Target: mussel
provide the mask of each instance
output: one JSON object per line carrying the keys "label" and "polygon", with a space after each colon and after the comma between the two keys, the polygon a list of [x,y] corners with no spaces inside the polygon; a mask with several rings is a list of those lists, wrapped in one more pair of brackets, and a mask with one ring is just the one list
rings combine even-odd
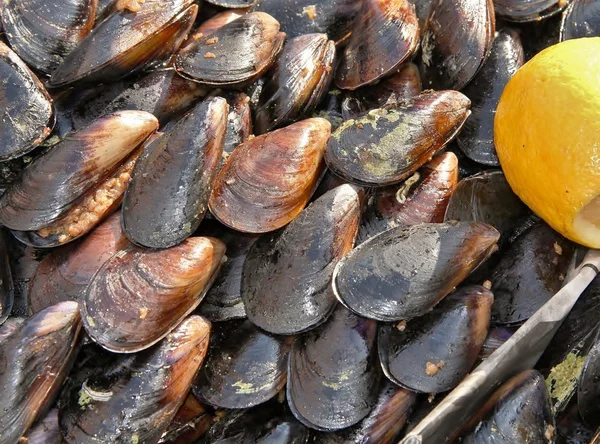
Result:
{"label": "mussel", "polygon": [[454,222],[442,224],[422,224],[409,227],[400,226],[386,231],[365,242],[353,250],[337,265],[333,278],[334,293],[339,300],[359,315],[382,321],[406,321],[424,314],[451,292],[455,287],[495,251],[499,233],[491,225],[475,222]]}
{"label": "mussel", "polygon": [[189,34],[187,39],[182,45],[183,48],[191,44],[195,41],[212,34],[221,27],[229,23],[246,14],[246,11],[242,9],[228,9],[209,18],[201,23],[194,31]]}
{"label": "mussel", "polygon": [[284,226],[300,213],[316,188],[325,168],[322,160],[325,146],[330,134],[330,125],[327,120],[320,118],[309,118],[272,132],[253,138],[238,146],[230,156],[216,178],[209,202],[209,207],[213,215],[224,224],[239,231],[251,233],[261,233],[273,231]]}
{"label": "mussel", "polygon": [[528,0],[493,0],[495,12],[505,20],[516,22],[527,22],[540,21],[554,15],[559,13],[569,4],[570,0],[538,0],[534,1]]}
{"label": "mussel", "polygon": [[81,335],[81,318],[79,312],[79,305],[75,302],[64,302],[43,310],[25,321],[0,346],[0,384],[3,394],[0,404],[0,443],[16,443],[19,439],[31,426],[40,414],[45,414],[47,408],[51,406],[63,383],[77,354],[77,348]]}
{"label": "mussel", "polygon": [[441,91],[429,92],[407,99],[389,108],[381,108],[369,111],[365,116],[348,120],[338,127],[329,140],[325,157],[328,166],[337,174],[355,183],[373,186],[381,186],[395,184],[406,178],[428,161],[451,140],[455,137],[469,115],[470,100],[457,91]]}
{"label": "mussel", "polygon": [[254,0],[205,0],[209,3],[219,6],[227,8],[246,8],[252,6]]}
{"label": "mussel", "polygon": [[[589,37],[595,37],[600,35],[600,3],[596,0],[572,0],[563,15],[560,32],[560,41],[578,38]],[[549,0],[548,3],[554,3]]]}
{"label": "mussel", "polygon": [[364,193],[350,185],[343,185],[326,193],[311,204],[295,219],[282,230],[264,236],[255,243],[249,252],[244,265],[241,296],[249,319],[260,328],[275,334],[294,334],[304,332],[324,322],[335,308],[336,300],[330,288],[330,283],[334,268],[338,261],[351,250],[357,232],[360,216],[361,198]]}
{"label": "mussel", "polygon": [[600,336],[594,345],[590,350],[585,362],[578,386],[577,401],[580,414],[583,419],[590,425],[594,427],[600,427],[600,388],[599,384],[600,380]]}
{"label": "mussel", "polygon": [[14,290],[8,252],[8,248],[6,236],[7,236],[6,232],[3,229],[0,233],[0,325],[3,324],[11,313],[14,301]]}
{"label": "mussel", "polygon": [[103,347],[111,351],[123,353],[132,353],[148,348],[162,339],[196,308],[215,278],[224,256],[226,246],[215,238],[193,237],[174,247],[164,250],[145,250],[135,247],[130,247],[117,253],[101,267],[88,286],[82,302],[82,314],[84,326],[89,336]]}
{"label": "mussel", "polygon": [[36,423],[36,424],[23,439],[28,444],[56,444],[61,443],[62,439],[59,428],[58,417],[58,410],[54,407],[44,418]]}
{"label": "mussel", "polygon": [[229,107],[229,113],[227,117],[227,129],[223,149],[223,159],[220,166],[222,166],[226,160],[236,147],[242,143],[246,142],[253,133],[253,124],[250,106],[250,99],[244,92],[229,92],[222,96],[228,101]]}

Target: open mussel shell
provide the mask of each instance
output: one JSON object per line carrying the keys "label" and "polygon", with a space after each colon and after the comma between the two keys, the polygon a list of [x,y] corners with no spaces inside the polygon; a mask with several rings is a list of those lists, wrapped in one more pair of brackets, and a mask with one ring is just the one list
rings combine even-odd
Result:
{"label": "open mussel shell", "polygon": [[563,15],[560,32],[560,41],[579,38],[600,36],[600,2],[597,0],[579,0],[572,1],[565,11]]}
{"label": "open mussel shell", "polygon": [[426,313],[448,294],[495,250],[500,235],[491,225],[475,222],[455,222],[440,224],[422,224],[409,227],[398,226],[370,239],[353,250],[337,265],[333,278],[333,287],[337,297],[341,302],[359,315],[382,321],[408,320]]}
{"label": "open mussel shell", "polygon": [[419,95],[422,91],[422,85],[419,71],[417,66],[412,63],[408,62],[402,64],[396,73],[389,76],[374,84],[369,85],[347,93],[342,104],[342,115],[344,119],[356,118],[372,109],[384,107],[391,107],[405,99]]}
{"label": "open mussel shell", "polygon": [[275,334],[295,334],[309,330],[325,321],[334,309],[337,302],[329,286],[334,268],[338,261],[352,249],[358,228],[363,191],[350,185],[343,185],[326,193],[311,204],[295,219],[282,230],[264,236],[255,243],[248,254],[243,270],[241,295],[249,319],[260,328]]}
{"label": "open mussel shell", "polygon": [[344,51],[336,71],[335,82],[339,88],[352,90],[371,83],[391,73],[413,54],[419,43],[419,27],[414,5],[408,0],[363,0],[360,15],[360,26],[356,26]]}
{"label": "open mussel shell", "polygon": [[467,375],[475,363],[489,330],[491,310],[494,296],[486,287],[473,285],[460,288],[454,293],[443,300],[428,313],[398,328],[393,325],[382,325],[379,330],[378,343],[380,361],[385,374],[394,382],[411,390],[427,393],[438,393],[451,390]]}
{"label": "open mussel shell", "polygon": [[0,82],[0,107],[4,116],[0,121],[0,161],[6,161],[23,155],[32,150],[44,140],[51,132],[52,101],[44,87],[35,75],[15,53],[0,40],[0,78],[11,80]]}
{"label": "open mussel shell", "polygon": [[4,30],[11,46],[20,56],[24,61],[37,70],[46,73],[51,73],[60,65],[62,61],[92,29],[95,19],[97,0],[65,0],[54,3],[43,0],[31,0],[17,1],[3,0],[4,5],[1,17]]}
{"label": "open mussel shell", "polygon": [[510,79],[524,62],[524,54],[520,38],[516,31],[508,29],[504,29],[499,31],[493,43],[489,57],[475,77],[463,91],[466,96],[470,98],[472,103],[471,114],[457,138],[458,147],[471,159],[482,164],[495,166],[499,165],[494,144],[494,119],[497,106],[504,88]]}
{"label": "open mussel shell", "polygon": [[215,181],[209,203],[210,210],[217,219],[226,225],[239,231],[251,233],[265,233],[282,227],[295,218],[302,210],[316,188],[325,168],[322,160],[326,144],[330,134],[330,123],[322,118],[309,118],[249,140],[238,146],[230,156],[218,175]]}
{"label": "open mussel shell", "polygon": [[517,238],[510,246],[502,256],[491,277],[495,298],[492,314],[493,322],[497,324],[518,324],[527,320],[560,289],[565,278],[574,247],[572,243],[557,233],[544,223],[540,222]]}
{"label": "open mussel shell", "polygon": [[328,431],[343,429],[355,424],[367,416],[377,401],[380,373],[377,358],[375,341],[377,325],[374,321],[356,316],[342,306],[338,306],[326,323],[314,330],[297,338],[290,353],[288,367],[287,394],[288,405],[296,418],[309,427],[317,430]]}
{"label": "open mussel shell", "polygon": [[65,59],[53,73],[50,79],[50,85],[57,87],[80,81],[88,83],[114,81],[144,68],[155,61],[161,61],[167,58],[179,47],[194,22],[198,8],[191,0],[146,0],[140,6],[140,10],[136,12],[127,11],[116,11],[92,30]]}
{"label": "open mussel shell", "polygon": [[538,22],[544,19],[559,13],[568,5],[571,0],[538,0],[534,1],[528,0],[493,0],[494,8],[497,15],[506,21],[519,22]]}
{"label": "open mussel shell", "polygon": [[422,36],[421,70],[423,77],[423,83],[425,88],[460,90],[466,86],[479,70],[489,53],[495,35],[495,23],[494,8],[491,0],[433,0],[430,6],[429,13]]}
{"label": "open mussel shell", "polygon": [[27,167],[19,180],[12,185],[0,198],[0,223],[12,229],[22,231],[38,230],[49,225],[75,205],[80,197],[109,173],[117,168],[123,160],[151,134],[158,128],[158,122],[154,116],[142,111],[121,111],[98,119],[79,131],[71,133],[44,155],[38,158]]}
{"label": "open mussel shell", "polygon": [[337,43],[347,38],[352,31],[354,20],[360,11],[362,0],[322,0],[318,2],[311,0],[256,0],[252,9],[254,11],[260,11],[270,14],[281,23],[281,29],[290,39],[301,35],[315,33],[326,33],[329,38]]}
{"label": "open mussel shell", "polygon": [[62,301],[82,299],[86,289],[96,272],[100,269],[102,265],[116,253],[131,246],[121,229],[121,218],[119,213],[115,213],[99,226],[79,244],[55,250],[41,261],[29,285],[28,299],[30,313],[36,313],[49,306]]}
{"label": "open mussel shell", "polygon": [[451,152],[445,152],[436,156],[416,173],[404,182],[399,188],[391,187],[377,190],[369,197],[359,230],[357,242],[359,244],[376,235],[396,226],[408,226],[423,223],[439,223],[443,222],[445,212],[451,195],[458,181],[458,158]]}
{"label": "open mussel shell", "polygon": [[493,226],[504,235],[512,230],[519,219],[527,215],[528,209],[514,193],[510,187],[502,171],[487,171],[462,179],[458,184],[450,198],[446,212],[445,220],[474,221],[484,222]]}
{"label": "open mussel shell", "polygon": [[114,112],[124,110],[136,110],[149,112],[157,118],[162,126],[174,117],[194,105],[196,101],[207,94],[207,88],[197,83],[183,78],[177,74],[174,68],[166,68],[153,71],[141,77],[137,77],[87,89],[75,88],[55,99],[55,107],[57,111],[57,121],[55,129],[55,134],[62,138],[69,132],[84,127],[96,119]]}
{"label": "open mussel shell", "polygon": [[207,359],[193,386],[193,392],[198,398],[211,405],[223,408],[248,408],[265,402],[277,395],[285,384],[286,378],[286,366],[288,354],[293,337],[274,336],[263,332],[247,320],[215,324]]}
{"label": "open mussel shell", "polygon": [[160,340],[176,327],[179,322],[195,309],[214,280],[224,257],[225,245],[218,239],[192,236],[177,246],[164,250],[145,250],[135,247],[131,247],[116,254],[102,266],[89,285],[82,303],[82,315],[86,331],[93,340],[108,350],[123,353],[131,353],[146,349]]}
{"label": "open mussel shell", "polygon": [[554,441],[555,423],[546,386],[543,378],[540,373],[535,370],[527,370],[517,375],[508,381],[495,392],[481,409],[479,416],[480,421],[473,431],[463,436],[462,442],[467,444],[484,443],[550,443]]}
{"label": "open mussel shell", "polygon": [[406,178],[428,161],[451,140],[455,137],[469,115],[470,100],[458,91],[441,91],[439,92],[428,92],[405,100],[390,108],[383,108],[372,110],[365,116],[345,121],[332,135],[328,143],[325,159],[329,168],[339,175],[355,183],[373,186],[393,185]]}
{"label": "open mussel shell", "polygon": [[598,339],[595,344],[590,350],[584,364],[583,371],[580,377],[579,382],[577,397],[578,408],[581,416],[588,424],[594,427],[600,427],[600,339]]}
{"label": "open mussel shell", "polygon": [[7,240],[7,234],[3,229],[0,233],[0,325],[3,324],[11,313],[14,302],[14,291],[12,275],[10,265]]}
{"label": "open mussel shell", "polygon": [[335,46],[333,41],[329,40],[325,34],[307,34],[287,41],[272,70],[267,75],[267,80],[263,87],[255,117],[255,124],[258,135],[266,132],[295,120],[302,115],[310,115],[319,102],[330,83],[332,77],[335,52]]}
{"label": "open mussel shell", "polygon": [[61,434],[68,443],[95,443],[119,442],[156,444],[184,401],[206,353],[208,346],[211,324],[199,316],[190,316],[156,346],[135,355],[113,357],[113,362],[106,366],[96,366],[89,371],[76,371],[61,396],[59,418]]}
{"label": "open mussel shell", "polygon": [[262,75],[271,65],[282,48],[286,33],[279,32],[279,22],[269,15],[259,12],[246,14],[223,26],[207,37],[197,40],[183,48],[175,58],[175,66],[179,73],[185,77],[207,85],[237,87],[247,85]]}
{"label": "open mussel shell", "polygon": [[223,156],[222,165],[237,146],[247,141],[253,132],[253,125],[250,104],[250,99],[244,92],[230,92],[222,95],[227,101],[229,105],[229,113],[227,117],[227,127],[223,149]]}
{"label": "open mussel shell", "polygon": [[324,444],[351,444],[362,443],[393,444],[404,426],[415,405],[417,398],[416,393],[397,386],[391,382],[387,381],[382,383],[376,403],[370,413],[358,424],[347,429],[332,433],[321,433],[315,441]]}
{"label": "open mussel shell", "polygon": [[178,244],[194,233],[199,226],[206,212],[213,182],[221,162],[229,109],[226,100],[219,96],[200,103],[172,126],[169,131],[145,147],[133,170],[131,180],[124,197],[122,209],[123,230],[129,239],[135,244],[151,248],[167,248]]}
{"label": "open mussel shell", "polygon": [[0,346],[0,360],[2,367],[0,374],[0,385],[3,395],[0,401],[0,443],[16,443],[19,439],[31,426],[39,415],[46,413],[46,409],[50,407],[69,371],[77,350],[77,345],[81,335],[81,320],[78,303],[72,302],[64,302],[48,308],[26,320]]}

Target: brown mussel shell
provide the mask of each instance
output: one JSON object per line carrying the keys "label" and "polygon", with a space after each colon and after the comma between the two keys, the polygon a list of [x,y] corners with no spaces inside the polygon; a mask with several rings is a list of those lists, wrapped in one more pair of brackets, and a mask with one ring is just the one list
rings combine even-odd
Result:
{"label": "brown mussel shell", "polygon": [[393,325],[380,325],[378,339],[379,357],[385,374],[394,382],[411,390],[427,393],[438,393],[451,390],[465,377],[474,365],[488,333],[490,322],[491,307],[494,299],[493,295],[486,287],[473,285],[461,288],[451,295],[445,298],[428,313],[398,328]]}
{"label": "brown mussel shell", "polygon": [[169,131],[145,147],[133,170],[131,180],[123,200],[122,213],[123,229],[129,240],[135,244],[150,248],[167,248],[178,244],[194,233],[199,226],[206,212],[213,182],[221,162],[227,124],[228,106],[226,100],[219,96],[200,103],[172,126]]}
{"label": "brown mussel shell", "polygon": [[382,321],[393,321],[408,320],[426,313],[454,289],[473,270],[483,263],[496,248],[499,234],[491,225],[475,222],[456,222],[440,224],[422,224],[409,227],[398,226],[370,239],[353,250],[337,265],[333,278],[333,286],[336,296],[341,302],[359,315]]}
{"label": "brown mussel shell", "polygon": [[281,23],[281,28],[290,39],[302,35],[314,33],[325,33],[332,40],[338,43],[346,39],[352,31],[354,20],[358,15],[363,0],[322,0],[318,2],[311,0],[256,0],[252,10],[265,12],[271,15]]}
{"label": "brown mussel shell", "polygon": [[178,72],[185,77],[206,85],[217,86],[239,87],[250,83],[262,75],[271,65],[282,48],[285,38],[285,33],[279,32],[279,23],[267,13],[255,12],[244,15],[220,28],[210,35],[194,42],[183,48],[175,58],[175,65]]}
{"label": "brown mussel shell", "polygon": [[141,9],[136,12],[126,11],[116,11],[92,30],[64,60],[51,76],[50,83],[54,88],[81,81],[88,83],[114,81],[144,68],[157,60],[161,61],[169,57],[181,44],[194,22],[198,8],[191,0],[146,0],[140,4]]}
{"label": "brown mussel shell", "polygon": [[230,156],[218,175],[215,181],[209,203],[210,210],[217,219],[226,225],[239,231],[250,233],[263,233],[275,230],[284,226],[300,213],[312,195],[325,169],[322,159],[326,143],[330,135],[330,122],[321,118],[310,118],[254,138],[238,146]]}
{"label": "brown mussel shell", "polygon": [[518,22],[538,22],[559,13],[568,5],[571,0],[506,0],[493,0],[495,12],[498,16],[507,21]]}
{"label": "brown mussel shell", "polygon": [[121,162],[153,132],[158,128],[158,121],[151,114],[141,111],[121,111],[98,119],[79,131],[71,133],[44,155],[38,158],[27,167],[20,179],[9,188],[0,199],[0,222],[9,228],[21,231],[37,230],[48,226],[76,204],[79,198],[105,176],[116,169]]}
{"label": "brown mussel shell", "polygon": [[487,443],[549,443],[553,442],[555,423],[548,393],[544,380],[540,373],[535,370],[527,370],[517,375],[508,381],[495,392],[481,409],[479,416],[483,418],[473,431],[463,436],[462,442],[466,444]]}
{"label": "brown mussel shell", "polygon": [[377,190],[369,197],[357,238],[357,245],[380,233],[396,226],[408,226],[423,223],[439,223],[443,222],[445,212],[451,195],[458,181],[458,159],[451,151],[439,154],[403,183],[399,188],[393,187]]}
{"label": "brown mussel shell", "polygon": [[477,73],[487,57],[495,35],[495,23],[494,8],[491,0],[433,0],[430,6],[429,13],[422,36],[421,70],[423,77],[424,87],[440,90],[445,89],[460,90],[466,86]]}
{"label": "brown mussel shell", "polygon": [[244,265],[241,296],[249,319],[257,326],[273,334],[297,334],[311,329],[324,322],[334,309],[337,302],[330,288],[330,283],[334,268],[338,261],[352,249],[358,228],[363,191],[350,185],[343,185],[326,193],[311,204],[288,225],[280,231],[263,236],[253,246],[249,252]]}
{"label": "brown mussel shell", "polygon": [[343,307],[338,306],[326,323],[314,330],[296,339],[290,353],[288,365],[287,395],[288,405],[296,418],[310,428],[323,431],[332,431],[346,428],[359,422],[369,413],[377,401],[380,373],[377,361],[375,340],[377,327],[374,321],[358,317]]}
{"label": "brown mussel shell", "polygon": [[158,342],[177,326],[185,317],[195,309],[214,280],[224,257],[225,245],[217,239],[192,236],[177,246],[164,250],[145,250],[135,247],[120,251],[104,264],[91,281],[82,302],[82,315],[85,329],[90,337],[107,350],[122,353],[133,353],[147,348]]}
{"label": "brown mussel shell", "polygon": [[255,125],[258,135],[298,119],[301,115],[310,115],[321,99],[328,87],[332,78],[335,50],[334,42],[328,39],[325,34],[307,34],[287,41],[272,70],[267,74],[267,78],[262,90],[258,107],[255,116]]}
{"label": "brown mussel shell", "polygon": [[413,54],[417,48],[419,40],[419,27],[414,5],[407,0],[363,0],[358,22],[349,41],[342,54],[339,66],[336,71],[335,83],[339,88],[352,90],[371,83],[391,73]]}
{"label": "brown mussel shell", "polygon": [[120,213],[115,213],[99,226],[78,245],[70,245],[65,248],[55,250],[41,261],[29,285],[28,300],[30,313],[36,313],[49,306],[63,301],[74,300],[80,300],[84,295],[86,289],[96,272],[100,269],[102,265],[116,253],[131,246],[121,229],[121,220]]}
{"label": "brown mussel shell", "polygon": [[81,320],[78,303],[72,302],[64,302],[48,308],[26,320],[0,346],[0,385],[3,395],[0,401],[0,443],[16,443],[19,439],[31,426],[40,414],[46,414],[45,410],[50,407],[69,371],[75,357],[81,332]]}
{"label": "brown mussel shell", "polygon": [[574,245],[544,223],[540,222],[522,234],[513,242],[502,256],[491,277],[495,300],[492,310],[492,319],[495,324],[518,324],[527,320],[562,287],[574,249]]}
{"label": "brown mussel shell", "polygon": [[8,251],[7,234],[3,229],[0,232],[0,325],[3,324],[11,313],[14,302],[14,289]]}
{"label": "brown mussel shell", "polygon": [[67,443],[135,443],[156,444],[166,430],[177,411],[184,401],[208,348],[211,324],[198,316],[191,316],[185,320],[156,346],[134,355],[113,356],[113,362],[106,366],[95,366],[87,371],[76,371],[61,397],[59,419],[61,432]]}
{"label": "brown mussel shell", "polygon": [[268,334],[261,331],[248,320],[215,324],[207,359],[193,386],[193,392],[198,398],[211,405],[222,408],[246,408],[261,404],[276,396],[285,384],[287,356],[293,339]]}
{"label": "brown mussel shell", "polygon": [[6,80],[0,83],[0,107],[4,116],[0,120],[0,161],[6,161],[26,154],[42,142],[51,132],[52,101],[44,87],[35,75],[25,64],[10,48],[0,41],[0,78]]}
{"label": "brown mussel shell", "polygon": [[469,115],[470,100],[458,91],[428,92],[405,100],[390,108],[383,108],[372,110],[365,116],[344,122],[332,135],[328,143],[325,160],[332,171],[346,179],[358,184],[373,186],[382,186],[395,184],[406,178],[428,161],[458,133]]}
{"label": "brown mussel shell", "polygon": [[60,2],[49,2],[45,0],[33,0],[21,1],[3,0],[4,4],[2,16],[2,24],[8,40],[11,46],[25,62],[37,70],[50,75],[61,63],[66,55],[70,53],[85,36],[90,33],[94,24],[97,5],[97,0],[64,0]]}
{"label": "brown mussel shell", "polygon": [[579,0],[571,2],[563,14],[560,32],[560,41],[579,38],[600,36],[600,3],[596,0]]}
{"label": "brown mussel shell", "polygon": [[595,344],[590,350],[585,360],[583,370],[579,380],[577,398],[577,402],[580,415],[586,423],[594,427],[600,427],[600,403],[598,402],[600,398],[600,386],[598,383],[600,380],[600,339],[598,339]]}
{"label": "brown mussel shell", "polygon": [[486,165],[499,166],[499,162],[494,145],[494,119],[497,106],[504,88],[510,79],[524,63],[524,57],[523,48],[518,33],[509,29],[502,29],[498,33],[492,45],[489,57],[483,64],[481,69],[463,91],[465,95],[471,99],[471,114],[457,138],[458,147],[471,159]]}

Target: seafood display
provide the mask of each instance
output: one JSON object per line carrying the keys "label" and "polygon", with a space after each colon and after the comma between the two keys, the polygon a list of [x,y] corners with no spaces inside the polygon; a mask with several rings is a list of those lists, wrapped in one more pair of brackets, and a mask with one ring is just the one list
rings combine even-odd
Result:
{"label": "seafood display", "polygon": [[[0,444],[109,443],[137,444],[250,443],[395,444],[476,367],[498,348],[567,282],[581,250],[530,212],[514,193],[501,170],[494,143],[494,118],[502,90],[518,69],[547,42],[600,35],[596,0],[319,0],[0,0]],[[600,279],[587,289],[534,368],[498,382],[497,390],[453,439],[466,443],[548,443],[579,433],[591,439],[600,425]]]}

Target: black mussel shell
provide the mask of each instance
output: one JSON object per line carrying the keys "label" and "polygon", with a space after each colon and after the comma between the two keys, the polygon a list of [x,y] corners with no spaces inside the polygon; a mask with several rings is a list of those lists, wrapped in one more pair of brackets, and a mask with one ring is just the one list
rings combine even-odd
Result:
{"label": "black mussel shell", "polygon": [[188,45],[181,50],[175,58],[175,66],[179,73],[185,77],[207,85],[237,87],[247,85],[262,75],[271,65],[282,48],[286,33],[279,32],[279,22],[269,15],[261,12],[255,12],[244,15],[220,28],[210,35]]}
{"label": "black mussel shell", "polygon": [[200,103],[172,126],[169,131],[145,147],[133,170],[131,181],[124,196],[122,210],[123,229],[129,240],[135,244],[150,248],[167,248],[178,244],[194,233],[199,226],[206,211],[213,182],[221,162],[227,124],[228,106],[226,100],[219,96]]}
{"label": "black mussel shell", "polygon": [[158,121],[151,114],[141,111],[121,111],[100,118],[81,130],[68,135],[47,153],[38,158],[27,167],[18,181],[10,187],[0,199],[0,222],[11,229],[23,231],[38,230],[49,225],[74,206],[79,198],[109,173],[115,170],[127,156],[158,128]]}
{"label": "black mussel shell", "polygon": [[430,6],[429,13],[422,36],[421,70],[423,77],[424,88],[460,90],[466,86],[477,73],[487,57],[493,41],[495,32],[495,23],[494,8],[491,0],[433,0]]}
{"label": "black mussel shell", "polygon": [[357,423],[367,416],[377,401],[380,373],[377,358],[375,339],[377,326],[375,321],[356,316],[342,306],[338,306],[327,322],[318,328],[296,339],[290,353],[288,365],[287,394],[288,405],[296,418],[310,428],[323,431],[332,431],[346,428]]}
{"label": "black mussel shell", "polygon": [[344,49],[339,65],[336,71],[335,83],[339,88],[353,90],[359,87],[370,84],[383,77],[392,73],[416,51],[419,40],[419,27],[414,5],[408,0],[363,0],[357,24],[347,45]]}
{"label": "black mussel shell", "polygon": [[60,444],[62,441],[59,428],[58,410],[54,407],[45,417],[37,422],[35,426],[31,428],[28,434],[23,438],[26,444]]}
{"label": "black mussel shell", "polygon": [[84,367],[75,372],[61,396],[59,419],[61,433],[68,443],[138,443],[153,444],[157,443],[184,401],[207,350],[211,326],[209,322],[198,316],[190,316],[156,346],[135,355],[115,356],[109,365],[92,365],[92,369]]}
{"label": "black mussel shell", "polygon": [[516,328],[502,326],[491,327],[481,350],[478,359],[482,361],[486,359],[511,337],[515,332]]}
{"label": "black mussel shell", "polygon": [[14,302],[14,291],[13,282],[9,259],[7,239],[7,234],[3,229],[0,233],[0,325],[3,324],[11,313]]}
{"label": "black mussel shell", "polygon": [[428,92],[405,100],[390,108],[383,108],[372,110],[365,116],[344,122],[332,135],[328,143],[325,159],[330,169],[346,179],[356,183],[372,186],[381,186],[395,184],[406,178],[428,161],[451,140],[455,137],[469,115],[470,100],[457,91],[442,91],[440,92]]}
{"label": "black mussel shell", "polygon": [[510,29],[502,29],[498,33],[492,45],[490,55],[478,73],[462,92],[471,99],[471,114],[457,138],[458,147],[471,159],[485,165],[499,166],[499,162],[494,145],[494,119],[497,106],[504,88],[510,79],[524,62],[523,48],[518,33]]}
{"label": "black mussel shell", "polygon": [[157,118],[162,126],[174,117],[189,108],[199,99],[207,94],[207,88],[197,83],[183,78],[177,74],[174,68],[166,68],[154,71],[139,78],[127,79],[107,85],[97,86],[89,89],[75,88],[57,98],[55,102],[55,107],[57,111],[57,121],[55,129],[55,133],[62,138],[69,132],[86,126],[94,120],[107,114],[123,110],[137,110],[149,112]]}
{"label": "black mussel shell", "polygon": [[223,149],[223,159],[222,165],[237,146],[247,141],[253,133],[253,125],[250,104],[250,99],[244,92],[230,92],[223,95],[229,105],[229,113],[227,119],[227,129]]}
{"label": "black mussel shell", "polygon": [[600,36],[600,3],[596,0],[577,0],[571,2],[563,14],[560,33],[560,41],[579,38]]}
{"label": "black mussel shell", "polygon": [[202,237],[191,237],[174,247],[163,250],[149,250],[133,247],[120,251],[104,264],[89,284],[82,302],[82,314],[84,326],[89,336],[96,342],[108,350],[121,353],[132,353],[148,348],[162,339],[199,305],[204,295],[214,280],[224,257],[225,245],[217,239]]}
{"label": "black mussel shell", "polygon": [[66,300],[80,300],[84,295],[87,287],[95,274],[107,260],[111,258],[114,254],[131,246],[121,229],[121,220],[120,213],[115,213],[99,226],[78,245],[70,245],[65,248],[53,250],[49,255],[43,258],[29,284],[28,300],[30,313],[36,313],[49,306]]}
{"label": "black mussel shell", "polygon": [[473,366],[477,358],[488,333],[493,295],[488,289],[482,286],[468,286],[461,288],[443,300],[428,313],[421,317],[400,325],[382,325],[379,330],[378,343],[380,361],[385,374],[394,382],[408,389],[426,393],[438,393],[447,391],[453,388],[466,376]]}
{"label": "black mussel shell", "polygon": [[492,225],[502,234],[508,234],[519,220],[528,214],[528,209],[514,193],[506,180],[502,171],[487,171],[462,179],[458,184],[452,195],[448,204],[445,217],[446,221],[456,220],[461,221],[479,221]]}
{"label": "black mussel shell", "polygon": [[548,393],[544,380],[540,373],[535,370],[527,370],[510,379],[493,394],[480,411],[481,420],[473,431],[463,436],[462,442],[466,444],[485,443],[504,443],[508,444],[521,443],[549,443],[553,442],[555,423]]}
{"label": "black mussel shell", "polygon": [[252,6],[255,0],[205,0],[209,3],[219,6],[227,8],[246,8]]}
{"label": "black mussel shell", "polygon": [[2,398],[0,402],[0,443],[16,443],[19,439],[31,426],[39,415],[44,415],[47,408],[51,406],[76,357],[81,330],[81,320],[78,303],[72,302],[64,302],[45,309],[23,322],[0,346],[0,386],[2,390]]}
{"label": "black mussel shell", "polygon": [[228,9],[211,17],[205,21],[204,21],[192,32],[188,36],[186,40],[181,47],[183,48],[195,42],[195,41],[212,34],[223,26],[246,14],[247,11],[242,9]]}
{"label": "black mussel shell", "polygon": [[493,0],[495,12],[498,16],[507,21],[520,22],[538,22],[546,18],[559,13],[568,5],[570,0],[537,0],[533,1],[529,0]]}
{"label": "black mussel shell", "polygon": [[62,86],[76,82],[84,82],[88,84],[113,81],[143,69],[153,63],[167,59],[181,44],[194,22],[198,8],[191,0],[146,0],[139,5],[140,10],[134,13],[130,10],[116,11],[94,28],[64,60],[51,76],[50,83],[54,87]]}
{"label": "black mussel shell", "polygon": [[600,427],[600,338],[590,350],[584,364],[583,371],[580,377],[577,396],[577,401],[580,414],[586,423],[594,427]]}
{"label": "black mussel shell", "polygon": [[35,75],[25,64],[10,48],[0,41],[0,79],[5,79],[0,84],[0,109],[2,109],[3,117],[0,121],[0,161],[6,161],[23,155],[32,150],[44,140],[51,132],[52,101],[44,87]]}
{"label": "black mussel shell", "polygon": [[358,424],[342,431],[331,433],[321,433],[315,441],[321,444],[393,444],[404,426],[414,407],[417,397],[416,393],[397,386],[391,382],[387,381],[382,383],[377,402],[369,414]]}
{"label": "black mussel shell", "polygon": [[329,85],[332,77],[335,52],[335,44],[324,34],[307,34],[287,41],[272,70],[267,74],[267,78],[262,90],[258,107],[255,116],[256,133],[261,134],[298,119],[301,115],[310,115],[321,99]]}
{"label": "black mussel shell", "polygon": [[95,20],[94,27],[100,23],[110,15],[114,11],[114,7],[118,0],[97,0],[97,4]]}
{"label": "black mussel shell", "polygon": [[336,296],[341,302],[360,315],[382,321],[393,321],[408,320],[426,313],[454,289],[473,270],[483,263],[496,248],[499,234],[492,226],[477,222],[456,222],[440,224],[422,224],[409,227],[398,226],[370,239],[353,250],[337,265],[333,278],[333,285]]}
{"label": "black mussel shell", "polygon": [[257,239],[258,235],[245,234],[228,228],[213,220],[203,222],[199,231],[202,235],[216,237],[226,244],[227,260],[221,268],[218,275],[199,308],[199,312],[212,322],[227,321],[233,319],[246,318],[246,313],[241,297],[242,270],[249,250]]}
{"label": "black mussel shell", "polygon": [[352,249],[358,228],[363,191],[348,185],[343,185],[326,193],[311,204],[296,218],[282,230],[264,236],[255,243],[249,252],[243,269],[241,293],[248,318],[258,327],[275,334],[297,334],[311,329],[325,321],[335,307],[336,301],[330,287],[331,276],[338,261]]}
{"label": "black mussel shell", "polygon": [[322,0],[318,2],[311,0],[256,0],[252,10],[265,12],[271,15],[281,23],[282,30],[287,34],[288,38],[293,38],[301,35],[315,33],[326,33],[329,38],[337,43],[347,38],[352,31],[354,20],[360,11],[362,0]]}
{"label": "black mussel shell", "polygon": [[451,152],[445,152],[436,156],[416,173],[404,182],[399,188],[393,187],[378,189],[369,197],[359,230],[357,242],[359,244],[380,233],[396,226],[409,226],[421,223],[439,223],[443,222],[445,212],[451,195],[458,181],[458,158]]}
{"label": "black mussel shell", "polygon": [[285,384],[287,358],[293,338],[273,336],[258,329],[248,320],[215,324],[207,359],[193,385],[193,392],[198,398],[211,405],[223,408],[247,408],[261,404],[276,396]]}
{"label": "black mussel shell", "polygon": [[594,434],[594,430],[585,423],[579,414],[578,407],[576,402],[572,402],[565,412],[556,417],[556,423],[557,429],[555,435],[555,442],[559,443],[578,444],[600,444],[600,436]]}
{"label": "black mussel shell", "polygon": [[309,118],[249,140],[238,146],[230,156],[216,178],[209,202],[210,211],[218,220],[227,226],[246,233],[266,233],[283,227],[301,212],[315,190],[325,170],[323,159],[326,144],[330,134],[330,123],[322,118]]}
{"label": "black mussel shell", "polygon": [[391,107],[405,99],[419,95],[422,91],[422,85],[419,71],[417,66],[412,63],[408,62],[401,65],[397,73],[391,75],[374,84],[363,87],[353,91],[347,92],[342,105],[342,115],[345,120],[358,117],[372,109],[384,107]]}
{"label": "black mussel shell", "polygon": [[20,56],[24,61],[37,70],[49,74],[53,72],[61,63],[66,55],[70,53],[84,37],[90,33],[94,24],[97,5],[97,0],[65,0],[58,2],[49,2],[45,0],[24,0],[18,1],[4,0],[2,19],[3,27],[11,46]]}
{"label": "black mussel shell", "polygon": [[492,310],[492,318],[494,323],[501,324],[517,324],[525,321],[530,317],[560,289],[565,278],[574,247],[572,243],[557,233],[544,223],[540,222],[520,236],[510,246],[502,256],[491,277],[495,300]]}

